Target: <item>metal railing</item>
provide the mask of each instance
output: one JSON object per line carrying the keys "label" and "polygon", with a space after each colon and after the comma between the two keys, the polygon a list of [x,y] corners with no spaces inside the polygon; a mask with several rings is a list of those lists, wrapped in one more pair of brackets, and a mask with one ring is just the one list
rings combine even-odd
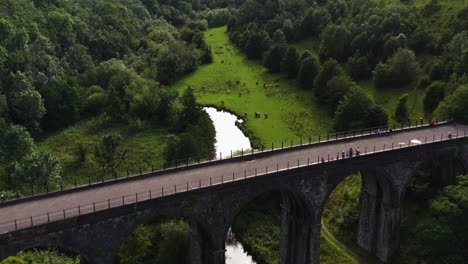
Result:
{"label": "metal railing", "polygon": [[[399,126],[382,126],[363,129],[332,133],[325,135],[320,135],[313,137],[310,136],[305,138],[300,137],[295,140],[277,142],[267,146],[263,145],[258,149],[249,149],[231,150],[230,153],[216,153],[214,157],[208,157],[204,158],[196,157],[176,160],[158,167],[152,165],[150,169],[137,168],[137,170],[134,174],[130,169],[126,169],[123,175],[107,176],[101,175],[91,181],[91,175],[88,175],[86,184],[79,184],[75,179],[73,187],[68,188],[64,188],[62,181],[56,189],[48,186],[46,192],[36,193],[31,189],[30,195],[20,195],[16,190],[16,199],[6,200],[1,200],[0,205],[13,200],[19,200],[25,198],[37,197],[43,195],[90,186],[96,186],[100,184],[116,182],[128,178],[137,178],[141,176],[150,176],[155,173],[161,173],[168,172],[175,169],[186,168],[191,166],[204,165],[219,162],[224,160],[248,156],[261,153],[269,153],[286,149],[292,149],[300,147],[339,141],[342,140],[375,135],[377,131],[386,132],[390,130],[397,132],[418,128],[430,126],[429,122],[425,123],[423,119],[421,121],[404,123]],[[447,124],[448,121],[436,122],[436,126]]]}
{"label": "metal railing", "polygon": [[[144,201],[172,195],[178,193],[201,189],[213,186],[247,179],[299,168],[309,166],[314,166],[319,164],[342,160],[341,155],[336,156],[336,153],[329,153],[325,156],[309,157],[292,162],[288,161],[272,167],[257,167],[228,175],[221,175],[218,177],[200,178],[200,179],[169,186],[163,186],[143,192],[123,196],[101,201],[94,202],[91,204],[50,212],[35,216],[31,216],[27,218],[19,219],[0,224],[0,234],[5,234],[10,232],[63,220],[83,215],[97,212],[125,205],[133,204]],[[384,144],[380,146],[375,145],[371,146],[366,146],[360,150],[360,155],[348,156],[344,159],[351,159],[363,156],[400,149],[441,142],[467,137],[467,132],[465,129],[462,135],[457,129],[453,135],[444,137],[443,134],[426,137],[418,143],[412,143],[410,139],[407,144],[401,141],[397,142],[392,142],[391,145]]]}

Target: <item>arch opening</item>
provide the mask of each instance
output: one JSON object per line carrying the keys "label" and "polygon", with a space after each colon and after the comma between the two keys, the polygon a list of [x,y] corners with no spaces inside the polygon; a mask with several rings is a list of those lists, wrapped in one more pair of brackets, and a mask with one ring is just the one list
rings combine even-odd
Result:
{"label": "arch opening", "polygon": [[202,263],[207,263],[207,251],[209,240],[202,228],[197,221],[188,217],[178,216],[165,216],[154,218],[140,225],[124,240],[119,249],[116,258],[116,264],[172,263],[177,264]]}
{"label": "arch opening", "polygon": [[395,261],[402,263],[413,263],[417,262],[434,263],[448,262],[453,263],[465,263],[468,258],[466,250],[462,245],[466,244],[465,238],[467,233],[465,228],[458,228],[464,226],[466,219],[462,216],[467,214],[457,210],[464,199],[459,194],[467,193],[468,188],[464,186],[463,181],[468,173],[464,162],[459,159],[456,146],[432,159],[423,162],[417,169],[408,188],[403,205],[403,218],[401,226],[401,232],[400,252],[395,257]]}
{"label": "arch opening", "polygon": [[[267,192],[259,195],[242,206],[237,213],[233,220],[230,228],[236,239],[234,242],[242,245],[248,255],[252,256],[253,263],[304,263],[308,257],[309,250],[310,216],[305,203],[301,197],[292,191],[286,190],[271,190]],[[230,256],[228,251],[227,251],[225,264],[237,264],[242,262],[236,262],[236,256]],[[233,241],[229,241],[230,236],[228,233],[227,249]]]}

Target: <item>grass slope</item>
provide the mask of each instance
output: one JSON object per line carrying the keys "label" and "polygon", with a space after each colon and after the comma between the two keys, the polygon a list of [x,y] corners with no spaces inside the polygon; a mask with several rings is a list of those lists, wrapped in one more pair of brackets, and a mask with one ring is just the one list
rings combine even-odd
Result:
{"label": "grass slope", "polygon": [[[43,151],[50,151],[59,158],[63,171],[63,177],[64,187],[69,187],[73,185],[75,180],[80,184],[84,184],[88,182],[88,176],[92,182],[100,180],[102,173],[93,156],[94,148],[105,134],[111,132],[121,133],[123,140],[123,148],[128,149],[127,159],[121,170],[121,175],[125,174],[127,167],[131,173],[136,173],[140,167],[145,171],[150,170],[152,165],[156,167],[161,167],[164,161],[162,153],[167,141],[168,132],[164,129],[149,127],[143,127],[139,129],[133,129],[122,125],[110,127],[104,127],[97,125],[98,119],[90,119],[76,124],[54,135],[52,135],[37,144],[38,150]],[[83,144],[86,148],[88,152],[86,161],[80,165],[75,154],[79,144]]]}
{"label": "grass slope", "polygon": [[[282,74],[271,74],[257,61],[248,60],[244,54],[230,42],[225,27],[209,29],[205,34],[206,41],[211,46],[213,53],[213,63],[199,67],[195,72],[187,76],[173,85],[180,93],[188,86],[194,88],[199,103],[205,105],[213,105],[227,108],[242,117],[247,112],[246,123],[247,127],[260,139],[262,143],[268,145],[273,142],[277,144],[283,140],[297,139],[299,136],[306,137],[325,133],[331,129],[331,117],[326,111],[318,107],[312,92],[301,90],[295,80],[287,80]],[[261,118],[255,118],[254,112],[261,112]],[[268,84],[270,88],[264,88],[263,84]],[[268,113],[268,118],[264,119],[264,113]],[[232,81],[232,85],[227,84]]]}

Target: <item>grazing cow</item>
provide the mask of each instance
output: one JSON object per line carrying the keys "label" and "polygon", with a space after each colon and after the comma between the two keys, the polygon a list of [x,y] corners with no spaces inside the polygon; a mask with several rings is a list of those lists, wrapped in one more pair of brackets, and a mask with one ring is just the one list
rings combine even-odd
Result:
{"label": "grazing cow", "polygon": [[255,112],[255,118],[260,118],[261,116],[262,115],[258,112]]}
{"label": "grazing cow", "polygon": [[236,82],[237,85],[241,83],[240,82],[238,79]]}
{"label": "grazing cow", "polygon": [[264,115],[266,120],[268,117],[268,113],[265,113]]}
{"label": "grazing cow", "polygon": [[245,111],[244,113],[244,117],[246,118],[247,117],[247,113]]}

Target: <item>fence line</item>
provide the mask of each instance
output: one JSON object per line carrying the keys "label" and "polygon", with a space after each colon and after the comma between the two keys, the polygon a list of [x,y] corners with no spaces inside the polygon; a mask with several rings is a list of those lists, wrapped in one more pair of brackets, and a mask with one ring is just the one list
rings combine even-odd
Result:
{"label": "fence line", "polygon": [[[225,177],[223,174],[217,177],[203,178],[174,185],[175,186],[162,186],[157,189],[152,189],[144,192],[127,195],[93,203],[46,213],[41,215],[20,219],[16,219],[12,221],[0,224],[0,234],[4,234],[15,231],[36,226],[64,220],[86,214],[93,213],[117,207],[172,195],[178,193],[185,192],[247,179],[309,166],[314,166],[319,164],[331,162],[343,159],[338,151],[337,159],[334,158],[334,153],[328,153],[326,158],[319,155],[316,162],[313,156],[302,160],[297,159],[297,165],[289,163],[290,161],[285,162],[284,167],[280,169],[280,163],[276,163],[276,168],[269,168],[266,164],[264,168],[255,167],[236,174],[233,172],[231,177]],[[396,149],[412,147],[463,138],[467,137],[466,129],[463,135],[458,135],[458,129],[455,135],[444,137],[442,133],[440,137],[433,135],[432,139],[425,137],[424,142],[412,144],[410,139],[407,144],[401,141],[396,144],[392,143],[391,147],[384,144],[380,150],[375,144],[372,148],[365,147],[364,153],[345,157],[347,159],[395,150]]]}
{"label": "fence line", "polygon": [[[271,148],[267,148],[263,145],[257,150],[251,148],[250,151],[242,149],[236,153],[231,150],[226,156],[221,153],[215,153],[214,157],[203,158],[195,157],[174,161],[169,163],[165,163],[158,169],[152,165],[150,171],[143,171],[141,166],[136,174],[131,174],[130,170],[126,168],[126,174],[120,177],[116,175],[106,179],[103,174],[98,181],[91,181],[91,175],[87,176],[87,184],[78,184],[76,180],[74,182],[74,187],[68,188],[63,188],[63,182],[60,182],[59,186],[54,192],[59,192],[76,188],[112,182],[124,178],[132,178],[145,175],[146,176],[156,172],[158,173],[183,167],[188,167],[192,165],[196,165],[214,163],[224,160],[248,156],[260,153],[270,152],[286,149],[290,149],[303,146],[307,146],[329,142],[333,142],[347,139],[375,135],[379,130],[383,133],[387,132],[391,129],[395,132],[430,126],[429,122],[424,123],[424,119],[413,123],[409,122],[398,126],[382,126],[363,129],[332,133],[325,135],[319,135],[314,138],[310,136],[306,138],[301,137],[295,140],[299,144],[294,144],[294,140],[285,141],[281,141],[281,148],[278,143],[278,147],[272,142]],[[20,196],[16,190],[16,199],[11,199],[14,200],[43,195],[54,191],[48,187],[46,193],[35,193],[31,188],[31,195]],[[449,121],[436,122],[436,126],[440,126],[449,123]],[[12,200],[2,200],[1,203],[7,202]],[[220,160],[215,158],[220,156]]]}

